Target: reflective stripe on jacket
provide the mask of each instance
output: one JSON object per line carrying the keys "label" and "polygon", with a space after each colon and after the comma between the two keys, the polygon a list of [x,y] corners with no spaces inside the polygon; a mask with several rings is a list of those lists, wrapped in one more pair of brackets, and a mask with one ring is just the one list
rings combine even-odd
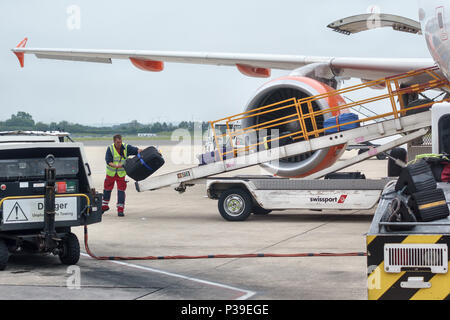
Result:
{"label": "reflective stripe on jacket", "polygon": [[[124,154],[122,155],[119,154],[114,145],[115,144],[113,144],[109,146],[111,153],[113,156],[113,164],[115,165],[124,164],[127,158],[127,144],[124,144]],[[109,176],[113,177],[117,174],[120,178],[126,176],[126,172],[124,168],[117,168],[111,167],[108,163],[106,166],[106,174]]]}

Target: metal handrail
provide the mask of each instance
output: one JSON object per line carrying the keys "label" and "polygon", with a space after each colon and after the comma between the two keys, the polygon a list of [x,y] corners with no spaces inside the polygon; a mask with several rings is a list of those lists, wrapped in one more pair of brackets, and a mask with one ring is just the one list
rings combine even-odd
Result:
{"label": "metal handrail", "polygon": [[[281,125],[295,122],[299,124],[300,130],[277,137],[270,136],[270,138],[247,146],[235,148],[232,143],[232,150],[223,152],[220,147],[217,149],[221,159],[226,154],[232,153],[233,157],[238,156],[240,149],[247,151],[254,149],[263,144],[267,144],[271,142],[290,137],[294,140],[302,139],[308,140],[312,137],[319,137],[329,130],[336,129],[340,130],[342,126],[358,123],[363,124],[367,122],[379,119],[385,121],[389,117],[396,119],[406,115],[407,111],[415,110],[428,107],[436,103],[450,101],[450,98],[443,99],[408,108],[404,104],[402,96],[409,93],[421,93],[428,90],[444,88],[450,89],[450,84],[447,79],[436,73],[439,67],[434,67],[416,70],[394,76],[376,80],[337,90],[333,90],[325,93],[300,99],[292,98],[260,107],[231,116],[210,122],[215,141],[218,146],[218,138],[228,136],[231,142],[234,137],[272,128]],[[327,114],[338,116],[343,110],[350,109],[356,106],[380,101],[385,99],[389,100],[393,111],[349,122],[341,123],[325,128],[320,128],[317,124],[317,117]],[[355,91],[381,85],[387,88],[387,93],[325,109],[313,111],[313,102]],[[293,108],[293,113],[285,116],[249,126],[232,132],[228,130],[223,134],[217,134],[214,124],[224,121],[229,129],[230,123],[275,112],[280,110],[284,110]],[[415,84],[405,88],[400,88],[399,81],[404,79],[423,75],[427,75],[433,79],[423,83]],[[312,130],[307,130],[306,119],[311,124]],[[302,105],[307,105],[307,112],[303,112]],[[400,107],[396,102],[398,97]]]}

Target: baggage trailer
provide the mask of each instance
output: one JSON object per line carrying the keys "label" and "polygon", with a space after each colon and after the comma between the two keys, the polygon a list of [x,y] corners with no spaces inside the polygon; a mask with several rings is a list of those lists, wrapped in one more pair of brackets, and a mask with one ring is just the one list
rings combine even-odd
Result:
{"label": "baggage trailer", "polygon": [[[272,211],[292,209],[323,210],[368,210],[373,208],[378,202],[382,191],[390,179],[371,180],[361,179],[345,179],[345,174],[342,179],[308,180],[288,179],[259,176],[212,177],[207,180],[207,194],[210,199],[217,199],[219,212],[226,221],[244,221],[252,214],[267,214]],[[349,172],[348,176],[355,175]]]}
{"label": "baggage trailer", "polygon": [[[405,202],[416,218],[410,219],[404,218],[405,209],[401,210],[401,206],[394,205],[394,199],[399,197],[399,192],[396,180],[386,185],[382,195],[366,238],[367,249],[368,299],[373,300],[450,300],[449,250],[450,244],[450,217],[446,207],[450,208],[450,182],[443,182],[449,179],[441,174],[441,179],[436,179],[435,172],[430,172],[437,182],[428,183],[430,174],[416,171],[415,176],[409,172],[410,177],[404,178],[403,172],[399,179],[400,183],[406,182],[415,188],[432,189],[418,192],[409,196]],[[432,154],[450,154],[450,104],[444,103],[432,106]],[[394,219],[385,218],[394,216],[393,211],[402,212]],[[420,198],[418,195],[428,194]],[[430,187],[434,184],[437,188]],[[415,201],[410,204],[411,199]]]}
{"label": "baggage trailer", "polygon": [[[368,300],[439,300],[450,299],[450,281],[448,248],[450,248],[450,217],[430,222],[406,222],[400,223],[414,228],[412,230],[400,231],[389,231],[385,228],[390,225],[398,225],[399,223],[382,222],[382,218],[389,206],[391,199],[390,195],[394,188],[394,184],[390,184],[384,190],[366,238],[367,246],[368,284]],[[450,202],[450,183],[438,183],[438,188],[443,189],[448,203]]]}
{"label": "baggage trailer", "polygon": [[93,188],[91,177],[91,171],[81,143],[65,142],[69,137],[67,133],[21,132],[1,132],[0,137],[0,270],[5,269],[10,255],[24,251],[47,253],[58,255],[62,263],[69,265],[78,263],[80,253],[80,248],[78,240],[75,234],[71,233],[71,228],[100,222],[102,217],[101,205],[102,195],[96,192]]}

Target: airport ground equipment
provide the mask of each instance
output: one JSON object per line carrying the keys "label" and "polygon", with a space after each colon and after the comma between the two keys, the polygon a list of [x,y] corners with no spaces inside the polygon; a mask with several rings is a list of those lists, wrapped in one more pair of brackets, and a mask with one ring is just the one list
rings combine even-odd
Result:
{"label": "airport ground equipment", "polygon": [[91,181],[91,172],[81,143],[64,142],[69,136],[65,133],[23,132],[2,132],[0,138],[0,269],[5,269],[10,255],[26,251],[45,253],[52,253],[58,256],[63,264],[76,264],[79,258],[80,252],[78,239],[71,231],[72,227],[87,225],[100,222],[102,217],[101,206],[102,195],[96,192]]}
{"label": "airport ground equipment", "polygon": [[[432,182],[429,174],[424,174],[425,170],[417,170],[413,169],[404,172],[399,182],[395,181],[386,185],[381,197],[367,236],[368,292],[368,298],[372,300],[385,299],[393,299],[397,300],[410,299],[422,300],[427,299],[439,300],[450,299],[449,249],[450,245],[450,218],[447,210],[442,210],[444,206],[450,207],[450,182]],[[433,152],[437,154],[450,154],[449,135],[450,130],[450,104],[443,103],[432,106],[432,128]],[[398,209],[393,204],[396,200],[399,189],[403,184],[411,190],[412,196],[417,198],[412,207],[417,221],[387,221],[384,217],[392,211]],[[424,197],[423,192],[427,193]]]}
{"label": "airport ground equipment", "polygon": [[[236,137],[244,137],[244,141],[249,140],[241,146],[233,146],[224,152],[220,147],[217,151],[220,160],[207,164],[152,177],[136,183],[136,190],[141,191],[154,190],[173,185],[177,191],[185,191],[187,186],[197,183],[211,176],[251,166],[270,163],[327,148],[340,146],[345,150],[345,145],[360,144],[387,137],[401,135],[396,139],[378,147],[372,147],[368,151],[345,161],[341,161],[307,176],[308,179],[316,179],[355,164],[424,136],[431,130],[431,112],[426,110],[435,103],[450,100],[449,98],[410,107],[404,100],[404,96],[415,95],[428,90],[449,88],[448,81],[436,73],[437,68],[430,68],[365,83],[315,96],[300,99],[294,98],[269,105],[210,122],[216,141],[225,137],[232,144]],[[347,111],[354,106],[386,102],[393,108],[389,112],[326,128],[320,128],[318,117]],[[314,110],[313,106],[317,101],[359,90],[379,86],[387,88],[387,93],[326,109]],[[257,123],[248,127],[242,126],[237,130],[231,130],[226,133],[214,133],[216,123],[225,123],[229,127],[250,118],[256,118],[276,112],[284,110],[287,115],[276,119]],[[431,77],[433,80],[404,88],[399,85],[399,81],[415,76]],[[280,135],[267,135],[267,131],[293,122],[299,130]],[[360,127],[331,134],[326,134],[326,130],[347,126],[353,123],[359,123]],[[256,141],[246,138],[253,135],[257,137]],[[285,144],[286,139],[291,143]]]}
{"label": "airport ground equipment", "polygon": [[[409,299],[416,299],[420,300],[429,299],[450,299],[450,289],[449,256],[448,251],[450,247],[450,217],[430,222],[382,222],[382,218],[391,203],[394,185],[390,184],[384,191],[376,211],[367,236],[368,296],[369,300],[390,299],[398,300]],[[438,187],[444,190],[448,203],[450,200],[450,185],[446,183],[438,183]],[[399,227],[400,224],[410,230],[398,231],[389,231],[389,226]]]}
{"label": "airport ground equipment", "polygon": [[234,177],[212,177],[207,180],[207,193],[209,198],[218,200],[218,208],[221,215],[227,221],[244,221],[252,214],[266,214],[276,210],[298,209],[315,210],[330,210],[334,212],[342,210],[366,210],[371,209],[377,204],[383,189],[390,179],[371,180],[361,179],[341,179],[307,180],[292,179],[257,176],[238,176]]}

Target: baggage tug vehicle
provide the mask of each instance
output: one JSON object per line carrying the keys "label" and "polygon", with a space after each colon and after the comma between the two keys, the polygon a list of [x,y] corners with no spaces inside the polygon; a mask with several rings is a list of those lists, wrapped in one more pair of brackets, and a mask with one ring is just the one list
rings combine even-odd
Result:
{"label": "baggage tug vehicle", "polygon": [[101,206],[102,194],[97,193],[93,187],[91,172],[82,144],[73,142],[67,133],[56,132],[13,131],[15,132],[0,132],[0,270],[5,269],[10,255],[23,251],[46,253],[51,253],[59,256],[61,263],[69,265],[76,264],[80,256],[80,246],[76,235],[71,232],[71,228],[101,222],[102,215]]}

